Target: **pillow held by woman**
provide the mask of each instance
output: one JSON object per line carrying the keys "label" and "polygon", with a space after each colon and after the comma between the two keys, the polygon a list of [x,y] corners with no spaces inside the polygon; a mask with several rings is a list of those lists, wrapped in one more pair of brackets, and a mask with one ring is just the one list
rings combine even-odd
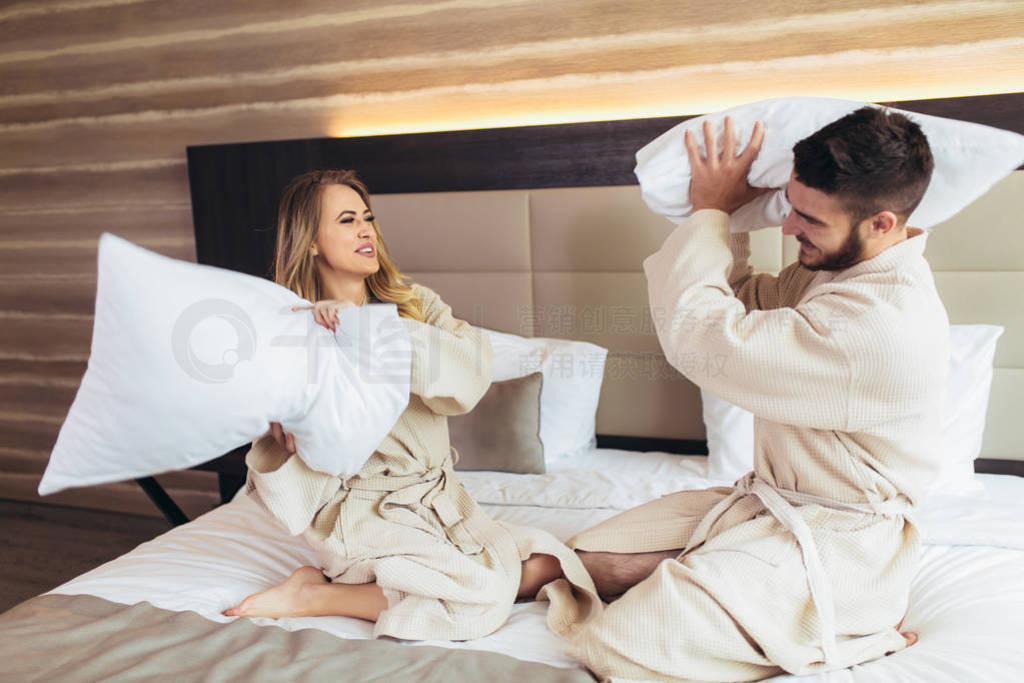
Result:
{"label": "pillow held by woman", "polygon": [[91,352],[86,372],[59,435],[38,490],[43,496],[66,488],[125,480],[188,467],[211,460],[262,435],[275,420],[294,436],[297,453],[312,469],[343,477],[356,473],[394,425],[409,400],[411,350],[408,335],[393,304],[343,308],[336,334],[316,324],[309,310],[291,311],[292,307],[310,304],[289,290],[259,277],[167,258],[106,233],[100,239],[96,305]]}

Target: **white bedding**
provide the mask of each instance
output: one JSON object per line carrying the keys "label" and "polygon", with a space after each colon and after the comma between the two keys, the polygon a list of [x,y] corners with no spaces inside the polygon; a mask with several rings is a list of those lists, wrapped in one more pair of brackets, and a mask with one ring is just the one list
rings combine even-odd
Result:
{"label": "white bedding", "polygon": [[[994,475],[978,475],[985,490],[968,496],[932,498],[917,513],[926,543],[920,572],[913,586],[905,627],[920,633],[920,643],[905,651],[861,666],[807,678],[830,683],[880,681],[1016,681],[1024,658],[1020,641],[1024,633],[1024,478]],[[213,621],[231,621],[219,612],[249,594],[279,582],[298,566],[314,563],[312,552],[263,513],[249,498],[240,493],[235,500],[55,589],[52,593],[92,595],[125,605],[144,601],[171,611],[193,611]],[[546,528],[562,539],[619,511],[672,491],[726,483],[705,478],[705,458],[599,449],[558,461],[543,476],[482,472],[459,473],[470,492],[494,518]],[[579,665],[564,653],[563,642],[546,629],[544,603],[517,603],[507,624],[487,638],[461,643],[432,641],[421,644],[489,650],[566,668]],[[291,630],[314,627],[342,638],[367,638],[371,631],[369,623],[344,616],[272,620],[259,618],[255,622]]]}

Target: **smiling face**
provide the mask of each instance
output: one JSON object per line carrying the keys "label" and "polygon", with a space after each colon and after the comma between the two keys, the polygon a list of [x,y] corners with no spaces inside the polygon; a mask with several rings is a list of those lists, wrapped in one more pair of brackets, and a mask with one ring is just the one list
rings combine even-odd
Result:
{"label": "smiling face", "polygon": [[791,176],[786,192],[787,198],[792,208],[782,227],[783,234],[794,235],[800,243],[799,261],[805,267],[812,270],[843,270],[867,258],[864,241],[865,220],[854,224],[848,212],[844,210],[839,200],[825,193],[807,186],[797,180],[794,172]]}
{"label": "smiling face", "polygon": [[359,193],[347,185],[329,184],[322,187],[319,225],[315,245],[318,269],[331,271],[332,276],[356,276],[363,278],[379,271],[378,250],[378,235],[373,223],[374,217]]}

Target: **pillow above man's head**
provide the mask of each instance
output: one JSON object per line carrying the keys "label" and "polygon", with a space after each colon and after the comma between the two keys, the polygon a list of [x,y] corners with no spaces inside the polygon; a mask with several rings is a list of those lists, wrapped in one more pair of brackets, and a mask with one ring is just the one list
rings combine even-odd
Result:
{"label": "pillow above man's head", "polygon": [[[778,188],[777,192],[765,193],[733,213],[730,218],[731,231],[738,232],[781,225],[790,209],[783,193],[794,166],[793,146],[839,119],[863,107],[863,103],[824,98],[797,98],[766,100],[687,120],[658,137],[637,152],[635,172],[640,183],[643,197],[650,209],[676,223],[681,222],[693,212],[689,197],[690,170],[683,138],[688,129],[697,137],[698,148],[703,148],[703,121],[714,122],[717,139],[725,116],[732,117],[741,150],[745,147],[758,120],[765,123],[765,139],[748,175],[748,180],[752,186]],[[1024,135],[977,124],[893,109],[921,126],[935,162],[926,192],[906,223],[912,227],[929,228],[948,219],[986,192],[994,183],[1024,163]]]}
{"label": "pillow above man's head", "polygon": [[337,334],[315,324],[309,310],[292,311],[292,306],[309,304],[288,289],[263,279],[223,269],[179,261],[155,254],[107,233],[100,239],[95,320],[88,368],[58,438],[38,490],[43,495],[69,487],[112,482],[186,468],[217,457],[260,436],[274,420],[294,435],[298,455],[312,469],[346,477],[356,472],[386,436],[409,400],[411,342],[393,304],[341,308]]}

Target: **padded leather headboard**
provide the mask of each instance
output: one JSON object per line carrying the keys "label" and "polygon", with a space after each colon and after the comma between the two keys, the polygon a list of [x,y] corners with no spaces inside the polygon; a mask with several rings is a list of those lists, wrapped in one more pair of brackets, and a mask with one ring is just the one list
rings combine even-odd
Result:
{"label": "padded leather headboard", "polygon": [[[461,317],[479,325],[523,335],[583,339],[610,349],[597,423],[599,433],[683,439],[704,438],[698,389],[666,363],[652,328],[641,262],[658,248],[673,226],[645,208],[637,186],[385,195],[374,198],[374,209],[396,262],[415,279],[437,290]],[[961,214],[931,232],[927,254],[952,323],[993,323],[1007,327],[997,352],[990,413],[983,455],[992,459],[1024,457],[1024,435],[1012,410],[1024,397],[1024,312],[1018,301],[1024,286],[1024,231],[1019,212],[1024,190],[1024,171],[1016,171]],[[775,272],[795,260],[799,245],[777,228],[752,233],[753,264],[757,270]],[[729,372],[722,358],[692,358],[695,372]]]}
{"label": "padded leather headboard", "polygon": [[[698,440],[704,437],[698,389],[666,364],[652,329],[641,262],[658,248],[672,226],[644,206],[632,172],[634,150],[676,122],[675,118],[346,139],[307,140],[189,148],[189,168],[199,261],[265,275],[273,238],[273,217],[280,190],[293,175],[312,168],[356,168],[367,182],[380,225],[397,265],[414,279],[437,290],[458,315],[476,324],[518,334],[583,339],[610,349],[597,423],[599,435]],[[1024,460],[1024,435],[1013,412],[1024,400],[1024,312],[1015,299],[1024,288],[1024,226],[1020,225],[1024,171],[1017,171],[953,220],[934,229],[927,252],[953,323],[999,323],[1007,328],[999,348],[983,457]],[[777,271],[796,258],[796,244],[776,229],[753,234],[754,266],[760,270]],[[717,358],[694,358],[696,372],[729,372]],[[905,108],[949,115],[949,109],[926,103],[899,103]],[[964,102],[959,118],[979,118],[965,115],[980,108]]]}

